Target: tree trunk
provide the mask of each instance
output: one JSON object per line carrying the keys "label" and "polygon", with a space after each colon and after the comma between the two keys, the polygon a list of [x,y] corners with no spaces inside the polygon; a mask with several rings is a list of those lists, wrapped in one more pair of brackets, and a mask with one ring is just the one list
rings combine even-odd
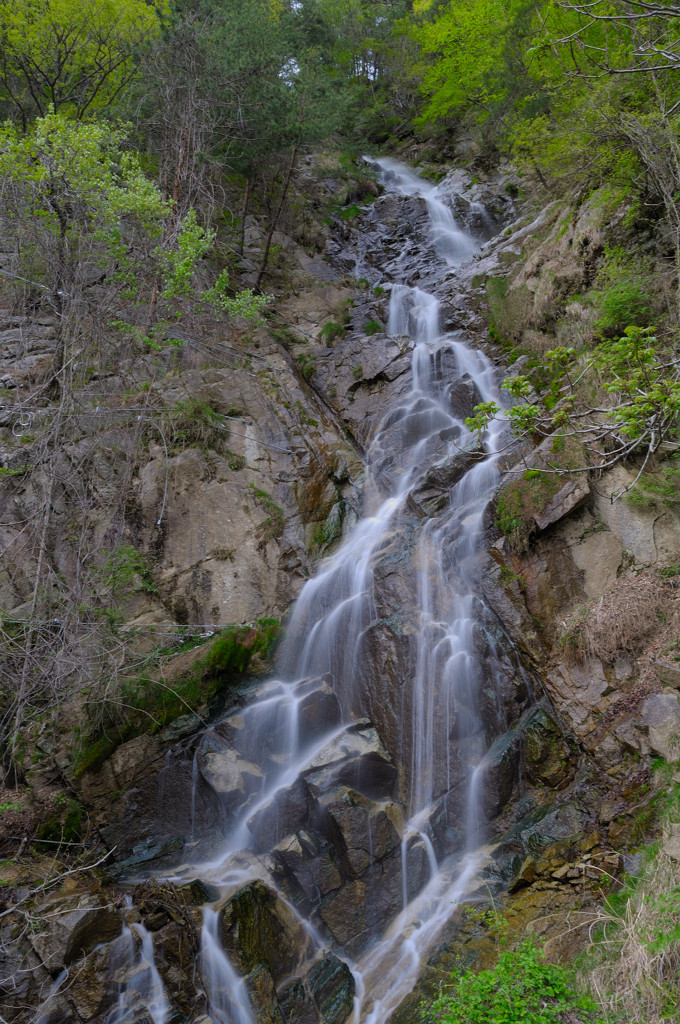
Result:
{"label": "tree trunk", "polygon": [[255,284],[255,291],[259,290],[267,265],[272,238],[280,216],[290,182],[296,159],[298,146],[296,144],[293,148],[290,162],[278,205],[274,216],[272,219],[266,240],[262,261],[260,266]]}
{"label": "tree trunk", "polygon": [[242,211],[239,246],[238,247],[238,255],[243,260],[244,252],[246,225],[246,219],[248,211],[251,188],[251,181],[249,175],[246,180]]}

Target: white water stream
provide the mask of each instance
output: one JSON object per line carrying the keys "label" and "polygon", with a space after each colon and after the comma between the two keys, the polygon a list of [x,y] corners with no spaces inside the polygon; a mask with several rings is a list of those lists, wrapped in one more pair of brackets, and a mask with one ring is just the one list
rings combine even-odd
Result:
{"label": "white water stream", "polygon": [[[234,721],[234,770],[257,764],[250,796],[236,812],[227,843],[206,863],[191,865],[176,878],[201,877],[226,893],[257,876],[275,887],[266,859],[267,821],[278,818],[277,799],[291,790],[300,775],[332,760],[328,752],[355,742],[347,726],[370,715],[363,667],[367,637],[378,619],[375,569],[403,530],[405,503],[432,463],[459,456],[467,461],[441,516],[422,519],[415,540],[416,581],[412,598],[416,624],[413,678],[402,681],[404,749],[409,751],[404,772],[405,819],[401,836],[403,909],[353,963],[341,949],[337,954],[349,963],[356,982],[354,1023],[383,1024],[416,983],[424,962],[459,901],[470,891],[485,860],[482,797],[484,757],[489,746],[479,709],[482,667],[477,648],[480,605],[476,583],[485,509],[497,485],[498,427],[487,434],[484,457],[469,456],[477,442],[452,404],[444,358],[455,362],[456,376],[471,381],[481,401],[499,400],[492,366],[482,353],[468,349],[459,335],[441,333],[438,299],[433,295],[396,280],[391,288],[388,334],[408,337],[412,353],[412,388],[383,418],[367,457],[366,513],[332,558],[328,558],[304,588],[292,612],[280,661],[283,678],[265,684]],[[202,973],[212,1016],[220,1024],[252,1024],[254,1017],[245,986],[227,957],[219,938],[219,917],[215,907],[205,907],[202,935]],[[394,160],[380,160],[387,190],[425,200],[430,220],[431,246],[450,269],[477,251],[478,244],[458,226],[434,187]],[[312,733],[301,725],[301,708],[321,678],[331,680],[339,705],[339,718]],[[455,853],[435,852],[430,823],[433,815],[456,818],[446,824],[464,836]],[[429,876],[410,899],[407,851],[412,841],[421,844]],[[165,1009],[141,943],[153,1024],[165,1024]],[[311,924],[305,925],[310,948],[322,950],[327,944]],[[459,795],[458,806],[441,801],[454,789]],[[191,820],[194,833],[196,805],[192,795]],[[199,772],[194,758],[194,789]]]}

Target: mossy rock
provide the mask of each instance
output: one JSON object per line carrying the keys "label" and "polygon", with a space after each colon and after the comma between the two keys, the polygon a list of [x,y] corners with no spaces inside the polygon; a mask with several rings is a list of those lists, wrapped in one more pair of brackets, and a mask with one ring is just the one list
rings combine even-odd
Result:
{"label": "mossy rock", "polygon": [[240,684],[255,663],[264,668],[281,633],[279,620],[264,617],[251,625],[234,625],[223,630],[209,645],[203,656],[197,658],[185,652],[142,675],[123,681],[120,702],[129,709],[125,719],[106,722],[90,739],[89,743],[79,754],[74,766],[74,776],[78,778],[86,772],[97,771],[121,744],[141,734],[159,732],[181,717],[201,709],[204,714],[208,705],[220,694]]}

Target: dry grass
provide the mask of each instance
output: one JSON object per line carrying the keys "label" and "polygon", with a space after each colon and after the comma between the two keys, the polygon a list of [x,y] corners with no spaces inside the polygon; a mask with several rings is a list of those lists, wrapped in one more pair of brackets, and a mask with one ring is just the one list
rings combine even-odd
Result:
{"label": "dry grass", "polygon": [[637,658],[664,628],[673,615],[678,602],[676,580],[662,580],[656,572],[650,571],[638,575],[621,578],[602,596],[581,609],[567,626],[562,638],[566,650],[580,662],[593,656],[609,664],[624,656]]}
{"label": "dry grass", "polygon": [[672,825],[668,825],[659,851],[648,864],[639,880],[615,900],[611,899],[599,910],[593,928],[601,928],[601,934],[592,945],[589,969],[583,971],[583,981],[601,1008],[615,1019],[633,1024],[678,1024],[680,1002],[680,862],[667,854],[662,846],[670,840]]}

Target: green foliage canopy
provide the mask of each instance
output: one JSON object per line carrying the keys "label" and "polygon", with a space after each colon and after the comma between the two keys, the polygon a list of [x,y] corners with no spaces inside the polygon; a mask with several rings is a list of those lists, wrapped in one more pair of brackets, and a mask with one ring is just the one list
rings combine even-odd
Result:
{"label": "green foliage canopy", "polygon": [[135,55],[141,45],[159,32],[159,16],[164,10],[165,0],[149,3],[144,0],[4,0],[0,5],[0,94],[20,115],[25,127],[33,115],[46,115],[49,109],[64,110],[81,119],[94,109],[109,106],[136,73]]}

